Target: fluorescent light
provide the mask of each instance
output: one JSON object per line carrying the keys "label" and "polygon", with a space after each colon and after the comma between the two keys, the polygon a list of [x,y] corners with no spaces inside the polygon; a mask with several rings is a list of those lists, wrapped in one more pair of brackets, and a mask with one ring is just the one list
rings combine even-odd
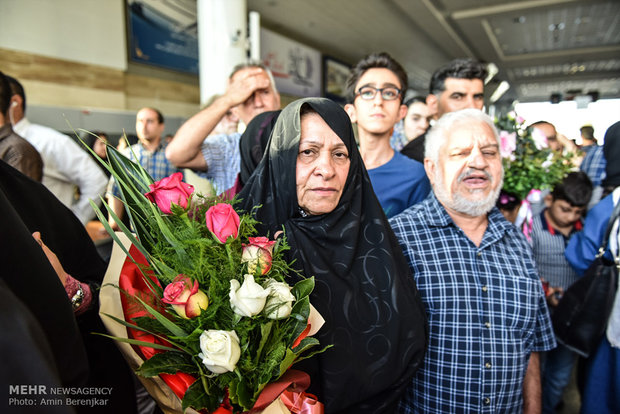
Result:
{"label": "fluorescent light", "polygon": [[488,84],[491,79],[497,74],[499,70],[496,64],[492,63],[488,63],[487,66],[487,70],[488,74],[484,82],[484,84]]}
{"label": "fluorescent light", "polygon": [[500,99],[503,94],[510,88],[510,84],[506,81],[502,81],[495,90],[490,98],[490,102],[493,103]]}

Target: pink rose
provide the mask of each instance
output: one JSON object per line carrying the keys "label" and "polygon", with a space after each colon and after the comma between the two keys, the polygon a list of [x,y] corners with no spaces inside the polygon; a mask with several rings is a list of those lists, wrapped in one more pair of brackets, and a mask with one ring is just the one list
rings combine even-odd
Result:
{"label": "pink rose", "polygon": [[200,315],[201,311],[208,307],[208,299],[205,293],[199,290],[199,286],[197,281],[193,281],[188,277],[180,273],[172,282],[168,284],[164,290],[162,302],[172,305],[176,313],[183,318],[190,319]]}
{"label": "pink rose", "polygon": [[185,208],[187,207],[189,198],[194,191],[194,187],[186,183],[182,182],[182,173],[178,172],[149,185],[151,191],[145,194],[146,198],[157,205],[164,214],[171,214],[171,204],[173,203]]}
{"label": "pink rose", "polygon": [[220,203],[209,208],[206,213],[206,223],[207,227],[221,243],[225,243],[228,237],[237,238],[240,220],[238,215],[230,204]]}
{"label": "pink rose", "polygon": [[249,237],[248,240],[251,243],[243,245],[243,249],[241,261],[248,263],[248,273],[253,274],[255,273],[257,268],[261,270],[261,275],[264,275],[269,272],[272,262],[272,257],[273,245],[277,242],[271,241],[266,237]]}
{"label": "pink rose", "polygon": [[502,158],[510,158],[510,160],[515,160],[514,152],[516,148],[516,132],[509,133],[503,130],[500,133],[500,153]]}

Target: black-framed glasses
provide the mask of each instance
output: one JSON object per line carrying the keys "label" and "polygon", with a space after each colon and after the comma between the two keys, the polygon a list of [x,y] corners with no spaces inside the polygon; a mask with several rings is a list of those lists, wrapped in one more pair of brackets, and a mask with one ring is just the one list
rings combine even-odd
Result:
{"label": "black-framed glasses", "polygon": [[401,95],[401,90],[398,88],[390,86],[382,88],[377,88],[370,86],[363,86],[358,89],[357,94],[359,96],[364,100],[371,100],[375,98],[377,92],[380,92],[383,100],[388,101],[397,99]]}

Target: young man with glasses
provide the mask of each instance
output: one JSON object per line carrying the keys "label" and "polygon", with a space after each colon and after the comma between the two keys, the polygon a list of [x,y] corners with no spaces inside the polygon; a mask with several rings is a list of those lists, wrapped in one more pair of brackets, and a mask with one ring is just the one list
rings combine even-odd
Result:
{"label": "young man with glasses", "polygon": [[391,217],[424,199],[430,191],[430,184],[421,163],[410,159],[393,150],[390,144],[390,138],[395,124],[407,114],[407,107],[402,103],[407,86],[407,76],[402,66],[387,53],[378,53],[366,56],[353,68],[347,81],[347,104],[345,108],[353,123],[357,124],[360,151],[369,175],[374,190],[387,216]]}

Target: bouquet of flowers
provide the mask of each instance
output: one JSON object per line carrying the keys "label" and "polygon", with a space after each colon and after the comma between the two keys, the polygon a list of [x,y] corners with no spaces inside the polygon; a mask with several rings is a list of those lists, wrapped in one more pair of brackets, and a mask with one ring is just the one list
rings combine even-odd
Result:
{"label": "bouquet of flowers", "polygon": [[[251,214],[238,215],[232,202],[196,194],[192,186],[183,182],[181,173],[176,173],[155,183],[142,167],[130,161],[113,147],[108,146],[108,161],[101,161],[112,174],[119,185],[132,230],[124,225],[104,201],[104,205],[133,245],[128,249],[109,225],[102,211],[92,202],[100,220],[127,256],[118,284],[124,317],[108,316],[127,328],[128,338],[111,336],[119,341],[131,344],[145,360],[135,373],[144,377],[161,377],[182,401],[182,408],[233,413],[260,409],[272,402],[279,395],[265,396],[265,387],[287,375],[292,364],[317,353],[318,340],[308,335],[311,310],[309,295],[314,287],[314,278],[302,279],[292,287],[285,282],[294,271],[282,256],[288,248],[284,235],[277,235],[275,240],[256,235],[255,222]],[[301,391],[294,399],[296,404],[305,398]],[[305,403],[320,406],[310,395]]]}
{"label": "bouquet of flowers", "polygon": [[500,133],[500,149],[505,171],[503,190],[517,197],[521,200],[525,200],[531,190],[539,190],[550,189],[564,177],[573,167],[570,154],[563,155],[548,148],[546,137],[539,130],[524,127],[524,120],[512,111],[496,120],[496,125]]}

